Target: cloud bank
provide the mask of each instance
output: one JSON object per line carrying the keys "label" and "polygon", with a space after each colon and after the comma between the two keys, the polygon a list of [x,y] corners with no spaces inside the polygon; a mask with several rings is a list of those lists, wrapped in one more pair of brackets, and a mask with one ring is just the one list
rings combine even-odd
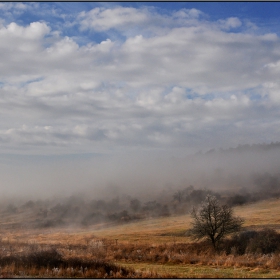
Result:
{"label": "cloud bank", "polygon": [[47,22],[42,21],[32,22],[24,26],[16,22],[4,23],[0,26],[1,76],[1,103],[2,111],[0,139],[5,150],[29,146],[32,151],[34,146],[65,147],[79,150],[80,146],[100,151],[101,145],[106,150],[107,146],[120,147],[150,147],[155,145],[164,148],[171,148],[175,146],[199,148],[204,147],[232,146],[241,143],[276,140],[278,134],[274,128],[278,127],[279,85],[278,79],[280,66],[279,39],[277,34],[264,34],[254,33],[246,27],[236,31],[243,26],[242,20],[234,17],[213,22],[205,20],[197,10],[181,10],[169,15],[163,15],[145,8],[139,9],[118,6],[113,8],[97,8],[79,13],[73,23],[82,30],[89,29],[93,32],[105,32],[107,39],[98,43],[92,42],[81,46],[72,37],[59,35],[58,30],[53,30]]}
{"label": "cloud bank", "polygon": [[[0,19],[0,92],[1,115],[0,122],[0,153],[24,155],[53,155],[93,153],[121,156],[128,152],[151,153],[165,153],[169,156],[184,155],[201,150],[233,147],[239,144],[266,143],[279,140],[280,114],[279,74],[280,70],[280,43],[278,34],[265,31],[247,19],[235,17],[212,20],[210,16],[196,9],[178,9],[168,13],[152,7],[130,7],[104,5],[74,13],[66,9],[72,5],[53,6],[44,13],[40,13],[41,3],[1,3],[0,8],[3,13]],[[35,21],[28,21],[28,15],[32,15]]]}

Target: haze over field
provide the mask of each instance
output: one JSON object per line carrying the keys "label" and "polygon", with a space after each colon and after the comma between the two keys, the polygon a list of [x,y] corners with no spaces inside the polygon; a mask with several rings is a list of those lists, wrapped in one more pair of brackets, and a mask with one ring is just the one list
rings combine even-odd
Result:
{"label": "haze over field", "polygon": [[[269,172],[277,175],[279,171],[279,146],[269,144],[280,140],[280,52],[278,2],[170,3],[112,3],[93,3],[53,2],[45,3],[11,2],[0,4],[0,188],[2,196],[35,196],[70,195],[74,192],[90,191],[97,196],[104,194],[116,195],[123,190],[139,193],[149,193],[154,189],[186,186],[193,184],[203,187],[250,187],[252,174]],[[272,148],[264,152],[260,145],[256,149],[201,156],[192,156],[200,151],[204,153],[212,149],[226,149],[240,145],[261,143]]]}

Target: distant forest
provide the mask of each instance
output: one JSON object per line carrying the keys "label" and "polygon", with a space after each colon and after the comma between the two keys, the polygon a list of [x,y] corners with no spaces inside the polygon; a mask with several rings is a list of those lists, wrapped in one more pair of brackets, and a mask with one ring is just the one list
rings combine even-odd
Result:
{"label": "distant forest", "polygon": [[241,205],[266,199],[273,197],[280,197],[280,174],[276,175],[265,173],[254,178],[255,188],[249,192],[244,189],[237,192],[231,191],[217,192],[205,189],[198,189],[193,186],[189,186],[182,189],[177,190],[172,193],[159,196],[159,198],[148,201],[142,201],[135,197],[131,197],[127,195],[119,196],[109,200],[103,199],[86,199],[80,196],[71,196],[60,201],[50,200],[30,200],[20,205],[10,204],[1,210],[1,214],[22,215],[30,218],[21,219],[20,224],[14,223],[8,223],[5,227],[12,228],[22,227],[33,228],[47,228],[74,225],[85,227],[102,223],[126,223],[131,221],[143,219],[151,217],[161,217],[189,213],[192,207],[202,202],[208,194],[214,195],[223,202],[231,206]]}
{"label": "distant forest", "polygon": [[[238,146],[234,148],[224,149],[211,149],[204,153],[205,154],[209,154],[214,152],[217,153],[221,153],[238,152],[242,152],[247,151],[245,152],[250,152],[267,151],[280,148],[280,142],[278,141],[274,142],[269,143],[271,144],[262,143],[258,144],[254,144],[250,145],[251,144],[238,145]],[[203,154],[200,152],[196,153],[199,154]]]}

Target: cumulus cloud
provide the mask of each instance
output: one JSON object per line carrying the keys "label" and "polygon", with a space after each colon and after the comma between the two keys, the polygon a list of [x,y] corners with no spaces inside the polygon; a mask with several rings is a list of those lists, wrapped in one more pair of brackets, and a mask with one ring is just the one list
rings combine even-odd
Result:
{"label": "cumulus cloud", "polygon": [[[195,9],[183,9],[164,15],[154,10],[146,8],[108,7],[98,7],[88,11],[83,11],[72,21],[72,26],[79,26],[84,37],[89,32],[105,32],[105,38],[100,42],[92,41],[82,46],[72,35],[64,35],[46,21],[34,21],[25,25],[12,21],[0,26],[0,71],[1,77],[0,86],[2,113],[0,137],[5,149],[13,150],[42,152],[42,147],[49,147],[48,152],[52,150],[63,153],[71,148],[74,151],[106,152],[109,146],[112,151],[125,148],[150,148],[175,149],[179,147],[194,151],[201,148],[222,147],[244,143],[258,142],[258,135],[265,134],[270,141],[277,140],[277,134],[272,133],[275,123],[271,120],[276,120],[279,116],[277,112],[279,101],[279,37],[273,33],[256,34],[246,31],[246,26],[240,31],[234,33],[230,31],[242,26],[242,19],[233,17],[213,22],[203,19],[203,13]],[[263,126],[255,126],[255,123],[267,123]],[[65,24],[69,25],[69,16]],[[116,31],[112,36],[111,29]],[[24,10],[23,6],[17,8]]]}
{"label": "cumulus cloud", "polygon": [[183,18],[197,18],[203,15],[204,13],[199,10],[193,8],[191,9],[182,9],[173,13],[173,15],[176,19],[176,17]]}
{"label": "cumulus cloud", "polygon": [[221,28],[224,29],[228,30],[231,29],[237,28],[241,26],[242,24],[242,23],[239,18],[235,17],[231,17],[224,20],[220,20],[218,21],[220,25]]}
{"label": "cumulus cloud", "polygon": [[112,9],[100,8],[95,8],[88,12],[80,12],[79,18],[81,19],[80,23],[82,29],[91,28],[98,31],[104,31],[113,28],[118,28],[133,24],[134,25],[143,23],[148,20],[148,16],[142,11],[140,11],[134,8],[117,7]]}

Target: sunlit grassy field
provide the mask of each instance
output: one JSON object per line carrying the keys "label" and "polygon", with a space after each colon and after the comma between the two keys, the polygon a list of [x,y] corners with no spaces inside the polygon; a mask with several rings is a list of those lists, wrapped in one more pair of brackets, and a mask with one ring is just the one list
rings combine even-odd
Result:
{"label": "sunlit grassy field", "polygon": [[[55,248],[66,258],[73,257],[89,260],[96,258],[103,259],[126,268],[130,268],[139,273],[140,277],[162,277],[171,276],[185,278],[280,278],[280,256],[276,255],[266,256],[259,255],[253,256],[215,255],[207,252],[202,256],[189,253],[181,244],[192,243],[191,239],[184,234],[190,226],[191,218],[187,212],[185,215],[150,219],[116,225],[102,224],[84,228],[69,227],[45,229],[23,229],[7,230],[1,229],[1,245],[7,256],[30,249],[42,249],[50,247]],[[245,220],[244,227],[248,229],[260,230],[265,227],[280,230],[280,202],[277,198],[271,200],[254,203],[234,208],[234,213]],[[12,223],[20,218],[16,215],[5,216],[0,216],[0,224]],[[96,242],[102,242],[98,246]],[[33,274],[37,277],[41,274]]]}
{"label": "sunlit grassy field", "polygon": [[[146,242],[158,244],[169,242],[187,242],[191,241],[185,234],[186,230],[190,227],[191,219],[190,214],[185,215],[146,220],[129,224],[94,230],[96,236],[113,239],[117,239],[121,242]],[[243,218],[244,218],[244,227],[249,228],[257,228],[270,227],[280,231],[280,200],[276,199],[258,202],[234,208],[234,214]]]}

